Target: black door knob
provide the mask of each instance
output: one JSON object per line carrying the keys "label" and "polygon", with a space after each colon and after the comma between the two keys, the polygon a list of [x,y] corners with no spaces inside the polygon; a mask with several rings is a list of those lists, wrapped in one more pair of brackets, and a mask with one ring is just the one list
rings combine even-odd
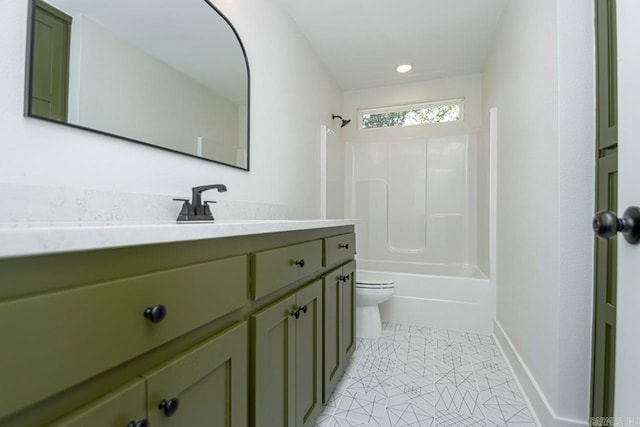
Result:
{"label": "black door knob", "polygon": [[159,408],[165,415],[169,417],[174,415],[177,411],[179,407],[179,399],[177,398],[172,398],[168,400],[163,399],[159,404]]}
{"label": "black door knob", "polygon": [[133,420],[126,425],[126,427],[147,427],[149,426],[149,422],[146,420],[142,420],[137,422]]}
{"label": "black door knob", "polygon": [[306,314],[308,310],[308,309],[307,305],[303,305],[305,306],[301,306],[300,305],[299,310],[303,312],[303,314]]}
{"label": "black door knob", "polygon": [[299,259],[301,260],[297,260],[293,263],[296,265],[300,266],[302,268],[304,267],[305,263],[304,259]]}
{"label": "black door knob", "polygon": [[300,310],[298,309],[299,310],[292,311],[290,314],[291,316],[296,318],[297,320],[300,316]]}
{"label": "black door knob", "polygon": [[153,307],[149,307],[145,309],[144,313],[144,317],[148,319],[153,323],[158,323],[162,321],[166,316],[167,311],[165,305],[160,304]]}
{"label": "black door knob", "polygon": [[622,217],[618,218],[614,212],[610,211],[599,211],[594,216],[592,226],[594,233],[599,237],[603,239],[612,239],[618,232],[622,232],[623,236],[627,242],[634,244],[640,242],[640,207],[632,206],[625,210]]}
{"label": "black door knob", "polygon": [[340,244],[339,243],[338,248],[344,249],[348,249],[349,248],[349,244]]}

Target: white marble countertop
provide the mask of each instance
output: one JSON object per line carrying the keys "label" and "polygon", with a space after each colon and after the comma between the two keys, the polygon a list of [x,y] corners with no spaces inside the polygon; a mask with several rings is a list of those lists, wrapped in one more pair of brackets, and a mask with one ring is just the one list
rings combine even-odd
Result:
{"label": "white marble countertop", "polygon": [[45,223],[0,223],[0,258],[35,255],[151,244],[226,237],[342,226],[355,224],[357,220],[223,220],[212,222],[177,223],[173,221],[135,222],[67,222]]}

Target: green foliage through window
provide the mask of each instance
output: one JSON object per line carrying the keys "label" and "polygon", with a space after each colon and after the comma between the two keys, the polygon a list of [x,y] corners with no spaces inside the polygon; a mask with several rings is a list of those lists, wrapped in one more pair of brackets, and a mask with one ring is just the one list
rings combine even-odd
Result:
{"label": "green foliage through window", "polygon": [[376,113],[374,112],[362,114],[362,129],[389,127],[406,126],[433,123],[439,123],[457,121],[461,120],[461,102],[457,103],[444,105],[428,105],[423,107],[403,110]]}

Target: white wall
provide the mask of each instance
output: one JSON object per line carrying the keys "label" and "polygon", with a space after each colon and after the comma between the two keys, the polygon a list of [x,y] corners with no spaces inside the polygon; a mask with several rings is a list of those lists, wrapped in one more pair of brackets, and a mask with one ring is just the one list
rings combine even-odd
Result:
{"label": "white wall", "polygon": [[594,197],[595,82],[593,3],[580,0],[510,0],[484,74],[485,112],[491,107],[498,108],[497,261],[497,334],[511,344],[509,351],[519,376],[544,426],[585,425],[589,415],[591,335],[593,238],[590,228]]}
{"label": "white wall", "polygon": [[[20,0],[3,0],[0,4],[0,25],[3,29],[3,36],[0,40],[0,91],[3,95],[0,101],[0,182],[153,194],[188,194],[192,186],[218,182],[227,184],[229,191],[217,198],[289,205],[291,218],[313,218],[319,216],[319,125],[330,123],[331,115],[342,107],[342,93],[312,53],[307,42],[275,0],[218,0],[214,2],[235,26],[247,51],[251,73],[251,172],[246,172],[136,144],[24,117],[24,91],[27,2]],[[25,206],[37,206],[37,201],[25,196]]]}

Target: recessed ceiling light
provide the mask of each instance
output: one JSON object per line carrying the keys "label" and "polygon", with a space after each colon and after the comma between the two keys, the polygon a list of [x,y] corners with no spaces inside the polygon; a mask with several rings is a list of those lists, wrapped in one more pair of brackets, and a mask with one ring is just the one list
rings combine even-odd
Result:
{"label": "recessed ceiling light", "polygon": [[400,65],[396,68],[397,72],[401,73],[405,73],[411,70],[412,68],[412,66],[408,64],[402,64],[404,65]]}

